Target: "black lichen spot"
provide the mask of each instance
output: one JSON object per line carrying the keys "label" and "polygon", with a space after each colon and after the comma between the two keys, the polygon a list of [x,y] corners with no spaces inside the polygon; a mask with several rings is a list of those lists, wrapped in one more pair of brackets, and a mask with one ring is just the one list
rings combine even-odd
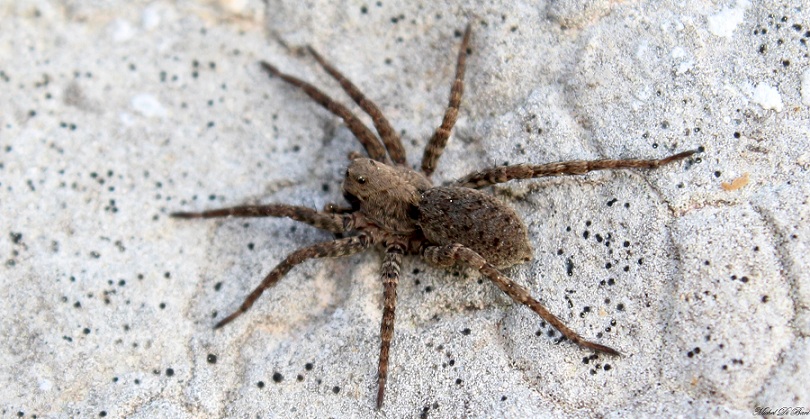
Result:
{"label": "black lichen spot", "polygon": [[305,370],[310,371],[313,369],[313,364],[311,363],[306,363],[305,366]]}
{"label": "black lichen spot", "polygon": [[467,328],[466,328],[462,330],[461,333],[466,336],[466,335],[470,335],[471,331],[471,329]]}
{"label": "black lichen spot", "polygon": [[463,380],[459,378],[458,377],[455,381],[456,384],[458,385],[462,384]]}
{"label": "black lichen spot", "polygon": [[763,295],[761,298],[761,302],[763,303],[767,303],[769,300],[769,296],[767,295]]}
{"label": "black lichen spot", "polygon": [[91,333],[91,329],[87,328],[84,328],[83,331],[84,334],[87,335]]}
{"label": "black lichen spot", "polygon": [[574,263],[573,262],[571,258],[569,256],[566,261],[566,270],[568,277],[573,276]]}
{"label": "black lichen spot", "polygon": [[583,233],[583,237],[584,239],[588,239],[590,235],[590,232],[587,230],[586,229]]}
{"label": "black lichen spot", "polygon": [[105,411],[100,411],[99,413],[99,417],[105,417],[107,416],[107,412]]}
{"label": "black lichen spot", "polygon": [[625,307],[623,303],[619,303],[616,307],[617,310],[620,311],[624,311]]}
{"label": "black lichen spot", "polygon": [[260,389],[262,389],[265,385],[266,384],[262,381],[258,381],[257,383],[257,387]]}
{"label": "black lichen spot", "polygon": [[166,374],[166,376],[171,377],[174,375],[174,370],[171,368],[167,368],[165,372]]}
{"label": "black lichen spot", "polygon": [[284,380],[282,379],[284,378],[282,374],[278,372],[274,372],[272,378],[274,382],[278,383]]}
{"label": "black lichen spot", "polygon": [[217,356],[214,354],[208,354],[207,357],[207,362],[211,364],[215,364],[217,361]]}
{"label": "black lichen spot", "polygon": [[15,244],[19,244],[21,241],[23,236],[22,233],[10,232],[10,236],[13,243]]}
{"label": "black lichen spot", "polygon": [[220,290],[222,286],[222,282],[218,282],[214,285],[214,289],[215,291],[219,291]]}
{"label": "black lichen spot", "polygon": [[334,394],[338,394],[340,391],[340,387],[338,386],[334,386],[332,389],[332,391]]}

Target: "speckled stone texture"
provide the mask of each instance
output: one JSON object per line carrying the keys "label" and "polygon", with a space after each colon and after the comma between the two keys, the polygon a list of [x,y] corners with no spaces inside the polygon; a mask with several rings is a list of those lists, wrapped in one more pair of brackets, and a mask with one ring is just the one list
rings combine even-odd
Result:
{"label": "speckled stone texture", "polygon": [[[0,1],[0,390],[1,417],[590,417],[664,416],[743,417],[787,407],[810,409],[810,274],[810,137],[810,14],[801,1],[558,1],[485,3],[378,1],[176,1],[42,1]],[[622,171],[508,183],[488,190],[512,206],[527,223],[535,260],[506,271],[581,335],[622,351],[623,357],[596,356],[569,343],[475,273],[463,270],[439,271],[408,257],[403,267],[387,395],[382,411],[374,408],[382,297],[378,252],[298,266],[240,319],[215,332],[211,326],[234,308],[274,265],[296,247],[330,239],[330,235],[285,219],[173,220],[167,213],[260,202],[282,202],[316,207],[342,201],[340,185],[349,152],[362,150],[341,122],[279,79],[268,79],[256,63],[262,59],[312,82],[348,105],[349,99],[301,48],[310,43],[360,86],[402,133],[410,162],[417,162],[447,103],[460,33],[469,20],[473,31],[460,119],[434,178],[441,183],[496,164],[602,158],[657,158],[703,145],[706,151],[694,159],[652,171]]]}

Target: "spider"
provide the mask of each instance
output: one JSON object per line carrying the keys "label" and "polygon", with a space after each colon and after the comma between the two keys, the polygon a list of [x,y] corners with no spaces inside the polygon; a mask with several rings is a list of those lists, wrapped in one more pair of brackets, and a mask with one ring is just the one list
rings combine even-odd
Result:
{"label": "spider", "polygon": [[247,311],[266,289],[274,285],[295,266],[310,259],[347,256],[373,248],[382,249],[384,253],[380,276],[384,296],[378,369],[377,410],[382,407],[388,375],[389,350],[393,337],[397,290],[404,255],[418,255],[435,267],[448,268],[456,264],[477,270],[516,302],[527,306],[569,340],[587,349],[611,355],[620,355],[615,349],[585,339],[568,327],[531,295],[529,291],[506,276],[499,270],[532,259],[532,253],[525,225],[513,209],[478,189],[511,180],[563,175],[576,175],[598,170],[626,168],[654,168],[687,158],[702,149],[681,152],[662,159],[571,161],[537,165],[521,164],[490,168],[472,173],[446,186],[434,186],[430,180],[456,121],[464,86],[463,81],[471,31],[469,23],[465,29],[457,57],[455,76],[442,122],[429,140],[422,156],[420,171],[409,167],[401,140],[378,108],[357,87],[313,49],[308,47],[309,53],[372,120],[379,138],[347,108],[307,82],[282,72],[266,61],[259,64],[270,77],[277,77],[297,88],[342,120],[366,150],[368,158],[352,154],[341,189],[349,206],[329,204],[321,211],[301,206],[283,204],[247,205],[196,212],[175,212],[170,215],[177,218],[258,217],[286,217],[332,233],[335,239],[297,249],[280,262],[246,298],[238,309],[217,323],[215,329],[225,326]]}

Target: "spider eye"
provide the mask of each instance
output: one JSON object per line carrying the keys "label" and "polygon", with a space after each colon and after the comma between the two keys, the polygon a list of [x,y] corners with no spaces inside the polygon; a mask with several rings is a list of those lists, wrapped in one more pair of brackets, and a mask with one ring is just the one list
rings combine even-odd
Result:
{"label": "spider eye", "polygon": [[365,184],[367,180],[366,179],[365,177],[361,176],[357,178],[357,182],[360,184]]}

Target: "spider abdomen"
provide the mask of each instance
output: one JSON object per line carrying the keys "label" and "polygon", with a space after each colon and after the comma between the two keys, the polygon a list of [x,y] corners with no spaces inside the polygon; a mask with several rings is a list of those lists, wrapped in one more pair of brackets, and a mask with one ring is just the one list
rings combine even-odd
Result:
{"label": "spider abdomen", "polygon": [[434,187],[424,192],[420,198],[418,223],[427,239],[437,245],[461,244],[473,250],[494,266],[505,267],[531,260],[532,252],[528,239],[526,227],[513,209],[491,196],[477,190],[458,187]]}

